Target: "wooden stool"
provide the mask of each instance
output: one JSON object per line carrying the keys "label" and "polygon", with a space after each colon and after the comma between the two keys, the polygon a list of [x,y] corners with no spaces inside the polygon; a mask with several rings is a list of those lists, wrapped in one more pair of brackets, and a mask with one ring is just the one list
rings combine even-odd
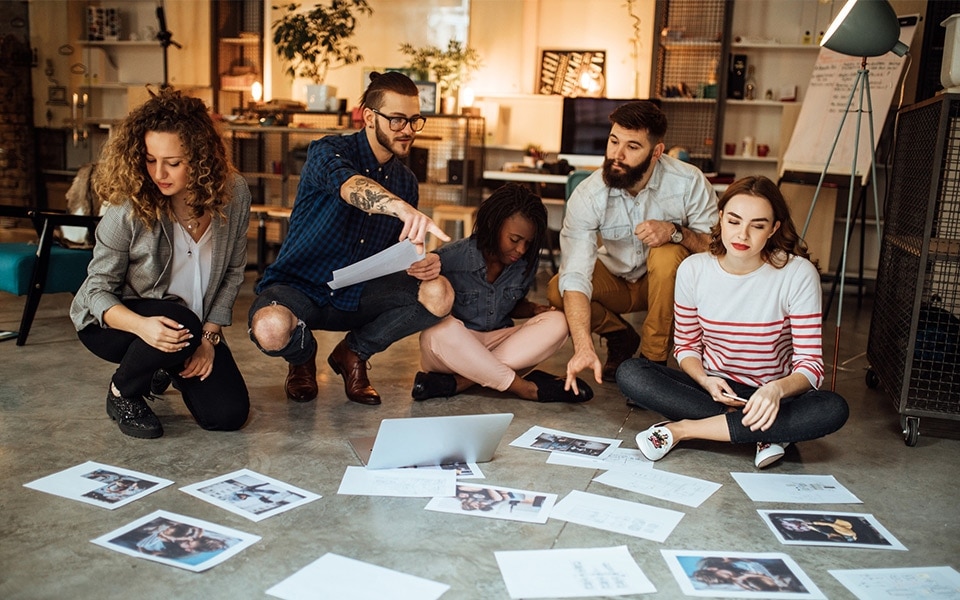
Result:
{"label": "wooden stool", "polygon": [[[464,237],[468,237],[472,233],[478,208],[474,206],[448,205],[438,205],[432,209],[432,219],[441,229],[444,221],[462,222]],[[437,237],[429,234],[426,246],[427,251],[433,251],[440,245],[440,241]]]}

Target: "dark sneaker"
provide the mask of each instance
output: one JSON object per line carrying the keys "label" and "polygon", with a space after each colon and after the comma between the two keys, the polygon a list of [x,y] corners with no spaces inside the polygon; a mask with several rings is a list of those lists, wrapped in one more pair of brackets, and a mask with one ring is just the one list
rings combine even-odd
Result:
{"label": "dark sneaker", "polygon": [[580,378],[576,378],[579,394],[574,393],[573,389],[564,390],[565,379],[539,370],[534,370],[523,378],[532,382],[537,386],[538,402],[556,402],[575,403],[586,402],[593,398],[593,390]]}
{"label": "dark sneaker", "polygon": [[109,387],[106,402],[106,411],[110,418],[116,421],[122,433],[133,437],[145,439],[157,438],[163,436],[163,430],[159,420],[148,406],[142,397],[134,398],[126,398],[114,395]]}
{"label": "dark sneaker", "polygon": [[451,374],[431,372],[417,372],[411,394],[413,399],[419,401],[440,397],[451,397],[456,395],[456,380],[455,376]]}
{"label": "dark sneaker", "polygon": [[608,382],[614,382],[616,378],[616,371],[622,362],[633,357],[640,345],[640,337],[633,327],[628,324],[625,329],[601,335],[607,343],[607,358],[602,370],[602,380]]}

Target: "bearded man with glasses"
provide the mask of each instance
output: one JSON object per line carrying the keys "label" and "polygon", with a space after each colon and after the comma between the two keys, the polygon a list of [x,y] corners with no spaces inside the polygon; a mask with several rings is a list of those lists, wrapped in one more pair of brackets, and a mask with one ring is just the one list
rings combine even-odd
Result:
{"label": "bearded man with glasses", "polygon": [[440,275],[439,257],[432,253],[401,272],[335,290],[329,287],[333,271],[372,256],[401,240],[409,239],[422,255],[427,233],[450,240],[432,220],[417,209],[419,194],[417,178],[403,162],[426,119],[419,114],[419,91],[414,82],[400,72],[374,73],[360,101],[364,127],[355,134],[325,137],[310,143],[290,221],[288,234],[275,261],[265,271],[249,314],[250,339],[267,355],[283,357],[289,364],[285,387],[287,398],[303,403],[317,397],[316,365],[317,343],[311,330],[344,331],[348,332],[327,358],[328,365],[343,378],[348,400],[375,406],[382,400],[367,378],[367,360],[399,339],[433,325],[450,312],[454,296],[450,283]]}

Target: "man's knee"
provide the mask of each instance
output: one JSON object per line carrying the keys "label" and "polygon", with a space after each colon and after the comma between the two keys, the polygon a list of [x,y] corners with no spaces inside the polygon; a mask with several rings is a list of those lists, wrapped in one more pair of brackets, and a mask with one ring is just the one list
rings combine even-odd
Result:
{"label": "man's knee", "polygon": [[418,300],[430,313],[438,317],[443,317],[450,313],[454,300],[454,291],[448,280],[444,277],[440,276],[433,280],[421,282],[419,287]]}
{"label": "man's knee", "polygon": [[563,309],[563,300],[562,295],[559,289],[559,274],[552,277],[548,284],[547,293],[547,298],[550,305],[561,310]]}
{"label": "man's knee", "polygon": [[292,334],[299,322],[298,318],[287,307],[277,304],[272,304],[261,308],[252,315],[250,325],[251,336],[261,349],[268,351],[278,351],[282,349],[289,343]]}
{"label": "man's knee", "polygon": [[654,277],[665,277],[673,279],[680,264],[691,253],[686,248],[678,244],[664,244],[666,245],[650,249],[647,260],[647,274]]}

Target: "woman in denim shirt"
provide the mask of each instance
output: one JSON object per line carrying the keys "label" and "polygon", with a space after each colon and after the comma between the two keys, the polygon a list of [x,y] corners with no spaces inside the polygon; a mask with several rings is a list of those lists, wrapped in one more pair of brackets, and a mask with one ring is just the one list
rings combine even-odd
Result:
{"label": "woman in denim shirt", "polygon": [[[522,399],[544,402],[583,402],[593,397],[592,390],[581,380],[577,381],[580,393],[564,389],[565,380],[536,369],[525,375],[528,370],[558,351],[568,337],[565,315],[551,307],[530,302],[526,296],[536,277],[540,254],[546,235],[546,211],[540,198],[518,184],[507,184],[498,189],[480,206],[473,236],[439,248],[441,274],[447,278],[455,291],[455,300],[451,315],[420,334],[422,372],[417,373],[412,393],[415,400],[452,396],[476,385],[510,393]],[[528,320],[518,325],[514,325],[513,318]]]}

